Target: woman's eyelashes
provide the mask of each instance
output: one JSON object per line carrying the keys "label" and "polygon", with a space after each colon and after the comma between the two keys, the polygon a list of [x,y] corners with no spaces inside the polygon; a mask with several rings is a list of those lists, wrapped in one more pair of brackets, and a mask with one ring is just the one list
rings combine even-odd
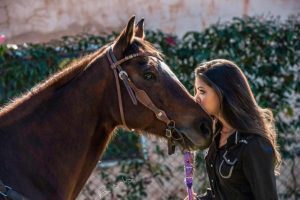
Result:
{"label": "woman's eyelashes", "polygon": [[200,95],[201,93],[202,95],[206,93],[206,91],[204,89],[200,88],[197,89]]}
{"label": "woman's eyelashes", "polygon": [[200,90],[200,94],[205,94],[206,92],[204,90]]}

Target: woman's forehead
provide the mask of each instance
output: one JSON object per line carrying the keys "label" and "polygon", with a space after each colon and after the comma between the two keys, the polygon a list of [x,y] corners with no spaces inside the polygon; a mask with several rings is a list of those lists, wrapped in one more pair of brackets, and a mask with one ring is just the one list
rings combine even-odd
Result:
{"label": "woman's forehead", "polygon": [[209,87],[202,78],[198,77],[195,79],[195,86],[198,87]]}

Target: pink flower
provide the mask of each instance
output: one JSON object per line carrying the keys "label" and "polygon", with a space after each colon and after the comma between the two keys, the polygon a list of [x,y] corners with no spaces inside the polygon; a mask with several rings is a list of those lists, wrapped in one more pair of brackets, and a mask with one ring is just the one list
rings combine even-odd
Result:
{"label": "pink flower", "polygon": [[5,36],[6,35],[0,35],[0,44],[4,43],[5,39],[6,39]]}
{"label": "pink flower", "polygon": [[170,45],[172,46],[176,46],[176,43],[173,37],[170,36],[166,38],[166,42]]}

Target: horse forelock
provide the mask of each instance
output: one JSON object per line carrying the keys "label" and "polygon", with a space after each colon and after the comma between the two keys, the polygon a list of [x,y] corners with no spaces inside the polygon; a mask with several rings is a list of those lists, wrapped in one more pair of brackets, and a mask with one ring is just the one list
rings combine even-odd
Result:
{"label": "horse forelock", "polygon": [[127,56],[131,54],[138,53],[139,51],[146,52],[150,53],[154,55],[160,59],[162,60],[164,56],[161,52],[154,47],[151,43],[145,40],[139,38],[135,38],[131,44],[125,49],[124,56]]}

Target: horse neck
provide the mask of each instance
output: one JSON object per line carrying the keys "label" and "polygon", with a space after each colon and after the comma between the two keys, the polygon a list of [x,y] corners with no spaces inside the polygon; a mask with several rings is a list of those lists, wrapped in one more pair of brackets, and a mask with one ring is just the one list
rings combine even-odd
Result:
{"label": "horse neck", "polygon": [[[1,161],[0,168],[0,177],[6,184],[11,186],[17,191],[34,200],[37,196],[41,199],[53,198],[58,199],[66,199],[73,198],[77,195],[89,176],[103,152],[110,138],[112,131],[116,124],[111,118],[110,113],[115,112],[110,104],[117,100],[105,99],[115,96],[110,94],[104,95],[111,91],[110,85],[114,83],[112,73],[107,65],[107,61],[102,57],[94,61],[82,74],[49,97],[38,104],[31,107],[35,109],[33,109],[22,116],[12,123],[0,125],[0,157]],[[21,110],[24,105],[20,104],[17,109]]]}

